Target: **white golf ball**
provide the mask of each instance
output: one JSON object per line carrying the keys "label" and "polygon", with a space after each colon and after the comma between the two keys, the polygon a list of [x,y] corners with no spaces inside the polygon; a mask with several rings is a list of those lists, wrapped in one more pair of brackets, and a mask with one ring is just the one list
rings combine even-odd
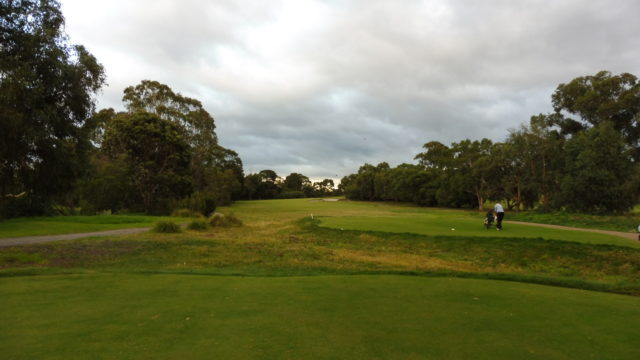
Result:
{"label": "white golf ball", "polygon": [[455,229],[456,228],[451,228],[451,231],[454,231]]}

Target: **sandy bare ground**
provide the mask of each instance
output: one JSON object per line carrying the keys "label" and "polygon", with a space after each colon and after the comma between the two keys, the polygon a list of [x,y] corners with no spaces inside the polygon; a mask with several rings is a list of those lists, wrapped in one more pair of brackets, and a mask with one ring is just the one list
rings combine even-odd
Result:
{"label": "sandy bare ground", "polygon": [[622,232],[606,230],[590,229],[571,227],[557,225],[534,223],[515,221],[504,221],[505,224],[518,224],[530,226],[534,226],[565,230],[580,231],[599,233],[604,234],[621,237],[637,241],[639,240],[639,234],[635,233]]}
{"label": "sandy bare ground", "polygon": [[115,235],[125,235],[139,233],[149,231],[151,227],[147,227],[143,228],[135,228],[112,230],[96,232],[55,235],[34,236],[10,238],[0,238],[0,247],[4,247],[40,243],[63,240],[69,240],[88,237],[110,236]]}

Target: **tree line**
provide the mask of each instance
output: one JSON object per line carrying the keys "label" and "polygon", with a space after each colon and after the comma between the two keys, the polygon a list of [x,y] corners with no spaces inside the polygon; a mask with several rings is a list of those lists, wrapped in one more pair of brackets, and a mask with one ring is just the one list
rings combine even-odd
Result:
{"label": "tree line", "polygon": [[313,182],[306,176],[302,174],[293,172],[284,178],[279,177],[275,171],[267,169],[259,172],[247,175],[244,182],[244,194],[243,198],[248,200],[265,199],[281,199],[330,196],[341,195],[340,190],[336,189],[333,179],[325,179],[321,181]]}
{"label": "tree line", "polygon": [[446,145],[436,141],[427,142],[415,157],[417,164],[402,164],[393,168],[384,162],[377,165],[365,164],[357,172],[343,178],[340,187],[349,199],[405,201],[425,206],[462,207],[482,209],[485,201],[501,201],[510,209],[566,210],[599,214],[628,212],[638,201],[640,186],[640,83],[635,75],[625,73],[614,75],[606,70],[594,75],[579,77],[558,86],[552,96],[553,113],[532,116],[529,123],[511,131],[505,141],[495,143],[488,139],[459,141]]}
{"label": "tree line", "polygon": [[242,161],[236,152],[220,145],[215,130],[215,122],[199,100],[183,96],[161,82],[146,80],[125,89],[122,100],[125,111],[118,112],[112,109],[96,110],[95,97],[105,83],[104,67],[81,45],[70,45],[64,30],[64,21],[59,2],[54,0],[1,1],[0,12],[0,218],[77,212],[92,214],[104,211],[125,211],[168,214],[172,209],[186,208],[208,214],[218,205],[224,205],[238,199],[261,199],[281,197],[321,196],[333,192],[333,181],[327,180],[312,184],[306,176],[294,173],[282,180],[271,170],[245,176]]}

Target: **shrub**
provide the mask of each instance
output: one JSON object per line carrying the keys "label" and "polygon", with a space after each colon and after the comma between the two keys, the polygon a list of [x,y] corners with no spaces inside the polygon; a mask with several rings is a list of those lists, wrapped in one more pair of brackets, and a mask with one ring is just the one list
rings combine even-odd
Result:
{"label": "shrub", "polygon": [[209,222],[211,226],[216,227],[226,227],[241,226],[243,225],[242,221],[233,214],[224,214],[216,212],[210,217]]}
{"label": "shrub", "polygon": [[174,210],[171,214],[171,216],[176,217],[198,217],[202,215],[189,209],[183,208],[182,208]]}
{"label": "shrub", "polygon": [[214,212],[216,208],[216,202],[214,194],[207,192],[193,192],[190,196],[178,201],[174,208],[179,208],[175,211],[181,211],[185,209],[189,210],[194,213],[198,213],[203,215],[208,216]]}
{"label": "shrub", "polygon": [[188,224],[187,228],[191,230],[206,230],[208,226],[207,222],[203,220],[194,220]]}
{"label": "shrub", "polygon": [[[49,216],[54,214],[51,203],[43,197],[23,193],[17,196],[7,197],[0,199],[0,218],[10,218],[36,216]],[[4,196],[1,193],[0,196]]]}
{"label": "shrub", "polygon": [[161,221],[156,223],[153,229],[154,232],[163,233],[177,233],[181,231],[180,226],[177,224],[173,222],[167,221]]}
{"label": "shrub", "polygon": [[95,206],[91,203],[83,199],[81,199],[79,204],[80,208],[80,214],[82,215],[89,216],[96,215],[97,212]]}

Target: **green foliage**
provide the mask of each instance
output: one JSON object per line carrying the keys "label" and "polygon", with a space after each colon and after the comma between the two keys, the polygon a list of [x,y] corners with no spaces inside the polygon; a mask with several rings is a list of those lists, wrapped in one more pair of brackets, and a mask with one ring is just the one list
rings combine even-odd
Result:
{"label": "green foliage", "polygon": [[6,219],[11,218],[35,216],[40,216],[53,215],[53,210],[51,206],[51,202],[43,197],[38,195],[22,193],[18,196],[7,197],[4,201],[0,202],[0,219],[4,218]]}
{"label": "green foliage", "polygon": [[242,190],[243,171],[241,159],[235,151],[220,146],[215,131],[214,119],[204,108],[199,100],[187,97],[175,92],[168,86],[155,81],[143,80],[140,84],[125,88],[123,100],[129,112],[147,112],[155,114],[162,119],[173,122],[179,126],[191,150],[190,168],[193,188],[197,191],[208,192],[216,195],[217,204],[230,204],[232,200],[240,198]]}
{"label": "green foliage", "polygon": [[304,186],[312,184],[308,177],[298,173],[290,173],[284,180],[283,184],[285,189],[289,192],[302,192]]}
{"label": "green foliage", "polygon": [[128,164],[127,156],[123,153],[111,158],[97,153],[91,159],[91,167],[89,175],[79,181],[78,186],[78,192],[80,199],[80,205],[82,213],[86,215],[92,215],[98,212],[105,211],[117,212],[124,209],[137,209],[144,210],[139,204],[141,203],[140,196],[131,180],[131,169]]}
{"label": "green foliage", "polygon": [[243,225],[243,222],[236,216],[232,213],[226,214],[215,212],[209,219],[209,224],[213,227],[238,227]]}
{"label": "green foliage", "polygon": [[217,138],[215,131],[214,119],[210,115],[203,107],[200,101],[176,93],[168,86],[155,81],[143,80],[139,85],[126,87],[123,98],[125,106],[129,112],[146,112],[155,114],[161,118],[172,122],[180,126],[189,143],[193,148],[200,147],[204,149],[217,146]]}
{"label": "green foliage", "polygon": [[574,134],[584,130],[590,126],[596,126],[604,122],[609,122],[624,138],[626,143],[634,149],[634,155],[636,160],[640,159],[640,152],[637,143],[640,138],[640,126],[637,121],[640,114],[640,83],[635,75],[625,73],[614,75],[607,71],[601,71],[594,75],[578,77],[568,83],[559,85],[553,95],[552,100],[554,110],[558,113],[563,111],[573,115],[579,116],[579,121],[560,117],[556,123],[560,126],[565,133]]}
{"label": "green foliage", "polygon": [[251,174],[247,175],[244,182],[245,186],[245,197],[250,200],[255,199],[272,199],[278,196],[283,190],[279,183],[277,181],[279,177],[273,170],[266,169],[256,174]]}
{"label": "green foliage", "polygon": [[155,115],[148,113],[126,114],[122,113],[111,120],[106,130],[103,145],[104,152],[112,159],[122,157],[136,192],[141,197],[144,209],[148,213],[165,212],[169,210],[168,200],[183,197],[191,192],[191,180],[189,173],[190,149],[184,138],[182,129],[176,124],[170,121],[161,119]]}
{"label": "green foliage", "polygon": [[619,213],[628,212],[633,206],[637,198],[637,193],[632,185],[633,179],[633,165],[623,139],[621,135],[615,130],[610,122],[604,122],[592,128],[579,133],[566,143],[564,173],[561,184],[560,204],[567,207],[569,211],[605,214],[610,212]]}
{"label": "green foliage", "polygon": [[563,170],[563,154],[565,141],[561,134],[551,127],[556,120],[556,115],[541,115],[531,116],[529,126],[522,126],[519,130],[512,132],[506,142],[506,146],[503,150],[505,175],[502,179],[508,181],[509,189],[504,191],[504,195],[511,194],[513,203],[518,207],[532,208],[540,203],[542,209],[549,211],[555,205],[559,204],[555,197],[560,193],[559,185]]}
{"label": "green foliage", "polygon": [[194,192],[186,198],[180,201],[177,207],[179,208],[188,209],[190,212],[200,214],[207,217],[215,211],[216,207],[216,202],[215,197],[213,194],[202,192]]}
{"label": "green foliage", "polygon": [[[49,0],[2,1],[0,28],[0,103],[0,189],[0,209],[7,197],[26,192],[30,197],[52,201],[73,190],[75,180],[83,174],[86,163],[86,154],[90,147],[87,134],[93,131],[88,121],[94,106],[93,97],[105,82],[103,67],[97,61],[82,45],[70,45],[64,31],[64,20],[58,1]],[[32,210],[21,211],[16,214],[41,213],[40,201],[36,201]]]}
{"label": "green foliage", "polygon": [[178,209],[175,209],[171,214],[172,217],[197,217],[202,216],[202,214],[198,212],[196,212],[186,208],[182,208]]}
{"label": "green foliage", "polygon": [[174,222],[168,221],[158,221],[154,226],[152,230],[155,232],[160,233],[179,233],[181,230],[179,225]]}
{"label": "green foliage", "polygon": [[193,230],[200,231],[205,230],[208,228],[208,224],[207,221],[203,220],[192,220],[187,226],[187,227],[189,230]]}

